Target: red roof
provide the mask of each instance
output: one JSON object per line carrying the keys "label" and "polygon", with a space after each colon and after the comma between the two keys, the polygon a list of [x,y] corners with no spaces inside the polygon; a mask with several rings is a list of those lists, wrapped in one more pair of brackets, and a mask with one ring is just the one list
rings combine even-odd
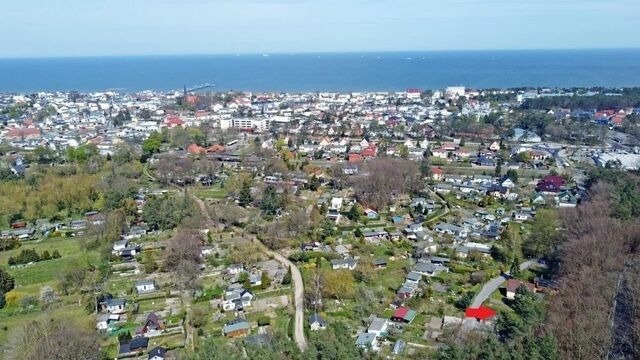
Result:
{"label": "red roof", "polygon": [[399,307],[394,313],[393,318],[403,318],[406,316],[410,309],[406,307]]}
{"label": "red roof", "polygon": [[19,138],[23,137],[27,138],[32,137],[36,137],[40,136],[40,131],[38,128],[32,127],[29,127],[25,128],[17,128],[9,130],[5,136],[7,138]]}
{"label": "red roof", "polygon": [[349,162],[359,162],[363,160],[362,156],[360,154],[350,153],[348,159]]}
{"label": "red roof", "polygon": [[542,183],[551,183],[558,187],[559,187],[565,184],[566,182],[567,181],[563,178],[559,176],[553,175],[546,175],[541,182]]}
{"label": "red roof", "polygon": [[478,319],[479,320],[487,320],[492,318],[496,316],[496,311],[490,308],[481,306],[477,308],[467,308],[465,312],[465,317],[474,318]]}
{"label": "red roof", "polygon": [[177,116],[168,116],[165,121],[166,124],[169,125],[176,126],[180,126],[184,124],[184,122]]}
{"label": "red roof", "polygon": [[431,173],[435,175],[441,175],[443,174],[443,170],[439,167],[431,167]]}
{"label": "red roof", "polygon": [[373,157],[377,156],[377,149],[375,146],[371,145],[370,146],[363,150],[361,154],[365,157]]}

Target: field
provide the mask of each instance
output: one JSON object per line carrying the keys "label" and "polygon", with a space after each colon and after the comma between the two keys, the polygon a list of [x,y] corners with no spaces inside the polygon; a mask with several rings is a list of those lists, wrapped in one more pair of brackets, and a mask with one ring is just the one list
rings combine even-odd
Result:
{"label": "field", "polygon": [[[67,238],[61,237],[23,243],[21,247],[10,251],[0,252],[0,266],[14,276],[16,285],[14,290],[10,293],[18,294],[20,298],[31,296],[38,299],[41,287],[48,286],[57,289],[57,276],[69,269],[90,264],[96,265],[99,260],[99,254],[95,251],[86,251],[80,247],[79,238]],[[53,304],[50,308],[43,310],[38,306],[26,309],[17,304],[9,304],[4,308],[0,310],[0,345],[4,344],[12,330],[43,315],[68,319],[77,319],[81,321],[92,321],[92,319],[79,304],[79,296],[68,296]],[[46,250],[51,253],[56,249],[61,254],[61,258],[38,262],[33,264],[9,268],[7,264],[9,257],[18,255],[22,249],[33,249],[39,254]]]}

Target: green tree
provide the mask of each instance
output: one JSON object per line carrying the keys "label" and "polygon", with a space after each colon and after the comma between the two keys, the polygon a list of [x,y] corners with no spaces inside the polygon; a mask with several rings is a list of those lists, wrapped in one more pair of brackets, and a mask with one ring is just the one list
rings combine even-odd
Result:
{"label": "green tree", "polygon": [[161,134],[155,131],[153,131],[146,140],[144,140],[142,145],[143,157],[145,161],[154,154],[159,152],[163,141],[163,138]]}
{"label": "green tree", "polygon": [[543,257],[552,255],[556,248],[560,239],[558,231],[559,226],[559,222],[556,209],[539,209],[534,219],[531,229],[531,233],[524,243],[522,248],[526,256],[536,256]]}
{"label": "green tree", "polygon": [[319,178],[314,174],[311,178],[308,186],[310,191],[315,191],[319,188],[320,184]]}
{"label": "green tree", "polygon": [[502,173],[502,160],[503,159],[499,158],[495,167],[494,176],[496,177],[500,177]]}
{"label": "green tree", "polygon": [[283,277],[282,281],[281,282],[282,285],[287,285],[291,284],[292,280],[292,276],[291,267],[289,267],[287,272]]}
{"label": "green tree", "polygon": [[346,215],[349,220],[353,221],[357,221],[363,213],[358,204],[356,203],[351,207],[349,211]]}
{"label": "green tree", "polygon": [[250,180],[246,179],[242,182],[239,192],[239,202],[241,206],[247,206],[253,201],[251,191],[251,184]]}
{"label": "green tree", "polygon": [[155,257],[151,251],[147,251],[144,256],[143,259],[143,265],[145,272],[145,273],[149,274],[152,273],[158,269],[158,265],[157,265]]}
{"label": "green tree", "polygon": [[274,215],[281,206],[281,200],[274,186],[267,186],[263,194],[262,200],[260,206],[261,210],[268,215]]}
{"label": "green tree", "polygon": [[506,173],[505,175],[515,183],[519,182],[518,181],[518,175],[517,171],[513,169],[509,169]]}

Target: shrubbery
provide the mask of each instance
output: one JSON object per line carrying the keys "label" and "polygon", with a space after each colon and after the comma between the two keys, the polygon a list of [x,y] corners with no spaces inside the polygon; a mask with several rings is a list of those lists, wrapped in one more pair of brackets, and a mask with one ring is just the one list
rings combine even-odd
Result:
{"label": "shrubbery", "polygon": [[17,257],[9,257],[8,262],[9,266],[24,264],[35,262],[43,261],[60,258],[61,256],[58,250],[54,250],[52,255],[46,250],[39,254],[33,249],[23,249]]}

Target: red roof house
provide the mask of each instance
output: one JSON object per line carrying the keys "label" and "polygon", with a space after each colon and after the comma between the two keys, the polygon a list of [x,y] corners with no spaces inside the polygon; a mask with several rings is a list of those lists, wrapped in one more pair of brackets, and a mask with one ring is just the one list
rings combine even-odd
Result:
{"label": "red roof house", "polygon": [[369,145],[367,148],[362,151],[361,155],[364,157],[376,157],[377,155],[377,147],[374,145]]}
{"label": "red roof house", "polygon": [[348,157],[348,162],[353,163],[359,162],[363,161],[363,157],[359,154],[355,153],[350,153]]}
{"label": "red roof house", "polygon": [[488,320],[496,316],[496,311],[490,308],[482,306],[481,306],[477,308],[467,308],[465,311],[465,317],[474,318],[481,321]]}
{"label": "red roof house", "polygon": [[165,119],[165,124],[166,126],[171,128],[176,127],[180,127],[184,125],[184,122],[180,117],[173,115],[169,116]]}

